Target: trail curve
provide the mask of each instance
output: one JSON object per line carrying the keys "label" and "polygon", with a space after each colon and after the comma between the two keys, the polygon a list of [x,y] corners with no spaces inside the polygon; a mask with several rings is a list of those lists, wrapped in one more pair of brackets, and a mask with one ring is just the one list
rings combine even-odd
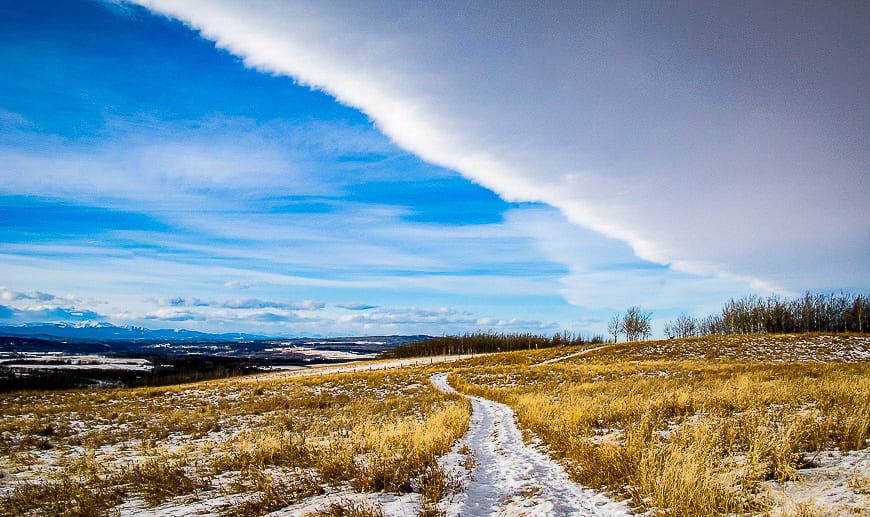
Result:
{"label": "trail curve", "polygon": [[[525,444],[521,432],[515,423],[513,410],[506,405],[483,398],[461,394],[472,401],[472,415],[470,427],[462,442],[474,454],[474,465],[469,479],[465,480],[463,489],[443,508],[447,516],[469,517],[497,515],[510,516],[530,515],[543,516],[590,516],[611,517],[632,515],[625,502],[615,502],[604,494],[581,486],[571,480],[561,465],[537,448]],[[447,393],[458,393],[447,381],[447,372],[430,377],[434,386]],[[448,472],[455,466],[447,465]]]}

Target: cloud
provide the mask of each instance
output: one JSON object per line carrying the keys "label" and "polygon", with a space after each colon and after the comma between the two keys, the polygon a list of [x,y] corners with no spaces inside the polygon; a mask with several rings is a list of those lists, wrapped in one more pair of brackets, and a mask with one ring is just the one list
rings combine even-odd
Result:
{"label": "cloud", "polygon": [[8,301],[26,301],[49,302],[64,301],[64,299],[51,294],[37,291],[25,292],[19,292],[11,290],[3,286],[0,286],[0,300]]}
{"label": "cloud", "polygon": [[276,323],[284,324],[305,321],[297,315],[292,313],[284,313],[265,312],[252,315],[249,319],[257,322]]}
{"label": "cloud", "polygon": [[263,300],[251,298],[251,299],[227,301],[218,303],[217,305],[224,308],[235,309],[260,309],[269,308],[282,309],[292,311],[302,310],[307,311],[319,310],[324,308],[326,304],[322,302],[308,300],[301,302],[278,301],[270,300]]}
{"label": "cloud", "polygon": [[355,330],[357,334],[374,332],[385,333],[391,332],[418,333],[428,333],[433,335],[450,334],[481,330],[493,330],[507,332],[551,332],[560,329],[558,322],[516,318],[503,318],[488,316],[477,316],[472,312],[464,309],[451,307],[430,308],[408,307],[384,307],[364,313],[340,316],[331,324],[337,328],[350,329]]}
{"label": "cloud", "polygon": [[472,314],[466,310],[455,308],[442,307],[437,309],[415,308],[384,308],[371,312],[342,317],[338,320],[345,323],[368,324],[374,324],[390,326],[406,325],[413,326],[452,325],[473,325],[476,321]]}
{"label": "cloud", "polygon": [[0,128],[6,126],[14,128],[29,127],[33,124],[20,114],[8,111],[0,108]]}
{"label": "cloud", "polygon": [[75,296],[62,296],[40,291],[30,291],[26,292],[13,290],[0,285],[0,299],[7,304],[2,306],[5,310],[1,311],[4,319],[14,319],[20,322],[47,321],[80,321],[104,319],[104,316],[92,309],[101,303]]}
{"label": "cloud", "polygon": [[299,302],[280,300],[266,300],[254,298],[217,301],[209,301],[187,296],[178,296],[166,299],[153,299],[149,302],[171,307],[187,307],[218,308],[240,310],[267,309],[267,308],[294,311],[311,311],[320,310],[327,306],[325,302],[311,300],[307,300]]}
{"label": "cloud", "polygon": [[860,87],[870,80],[866,5],[822,6],[705,4],[688,8],[655,4],[620,5],[611,3],[491,4],[454,5],[437,3],[391,6],[352,2],[259,2],[142,0],[141,4],[191,25],[222,48],[242,57],[249,67],[292,76],[366,112],[397,144],[436,164],[452,168],[512,201],[543,201],[561,210],[569,221],[627,243],[636,256],[691,274],[740,279],[761,289],[792,290],[838,286],[866,287],[870,272],[870,226],[864,193],[870,189],[866,165],[870,160],[870,104]]}
{"label": "cloud", "polygon": [[651,310],[669,310],[681,305],[699,309],[716,310],[724,300],[745,294],[747,280],[719,275],[691,275],[637,259],[625,242],[613,239],[602,239],[592,231],[573,225],[557,210],[549,208],[508,211],[505,215],[505,223],[517,235],[526,235],[534,247],[548,259],[565,266],[568,271],[559,278],[560,294],[572,305],[593,309],[623,310],[630,305],[638,305]]}
{"label": "cloud", "polygon": [[[9,174],[4,175],[0,191],[20,196],[38,196],[71,200],[87,205],[128,210],[134,200],[137,212],[153,214],[207,207],[209,211],[248,208],[251,199],[264,199],[290,192],[295,196],[326,196],[340,194],[345,169],[334,165],[340,153],[367,152],[396,152],[387,139],[366,127],[356,127],[341,121],[315,121],[279,120],[258,123],[244,118],[216,115],[205,120],[187,121],[123,118],[108,118],[102,134],[84,145],[46,133],[16,128],[0,134],[0,158]],[[319,166],[324,159],[334,164],[330,169]]]}
{"label": "cloud", "polygon": [[251,287],[251,285],[243,282],[237,281],[228,281],[223,284],[223,286],[228,289],[240,290],[247,289]]}
{"label": "cloud", "polygon": [[356,311],[363,311],[378,308],[380,306],[362,303],[347,303],[343,304],[337,304],[336,307],[342,308],[347,310]]}
{"label": "cloud", "polygon": [[82,321],[104,320],[106,317],[95,311],[71,307],[40,307],[16,308],[0,305],[0,319],[9,320],[13,320],[18,323],[31,322],[59,322]]}
{"label": "cloud", "polygon": [[177,309],[159,309],[159,310],[148,313],[142,316],[142,320],[152,320],[172,322],[204,321],[206,317],[202,314],[194,311]]}
{"label": "cloud", "polygon": [[166,300],[161,300],[157,302],[174,307],[198,307],[207,306],[209,303],[204,302],[197,298],[193,297],[176,297]]}
{"label": "cloud", "polygon": [[[271,331],[286,334],[288,324],[302,323],[313,326],[320,322],[328,325],[330,320],[309,316],[311,312],[324,310],[326,303],[308,300],[300,302],[258,299],[254,298],[234,300],[210,301],[188,296],[177,296],[169,298],[149,299],[146,303],[160,305],[158,309],[139,313],[128,311],[115,314],[116,319],[127,323],[164,321],[165,322],[186,322],[194,328],[210,331],[217,329],[229,329],[235,331],[240,329],[265,333],[271,332],[261,325],[263,324],[273,327]],[[300,316],[299,312],[307,313]]]}
{"label": "cloud", "polygon": [[530,329],[542,332],[547,331],[559,331],[560,327],[558,323],[553,321],[548,322],[544,322],[536,320],[521,319],[515,318],[502,319],[488,317],[484,318],[480,318],[477,323],[481,329],[493,329],[506,332],[515,331],[523,331],[528,332]]}

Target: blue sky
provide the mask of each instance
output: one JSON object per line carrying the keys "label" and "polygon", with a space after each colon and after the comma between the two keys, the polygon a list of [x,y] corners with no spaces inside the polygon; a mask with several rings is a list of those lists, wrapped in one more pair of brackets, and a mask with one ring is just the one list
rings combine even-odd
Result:
{"label": "blue sky", "polygon": [[[541,10],[501,3],[488,6],[278,2],[163,2],[0,2],[0,323],[98,320],[121,324],[291,335],[450,333],[476,330],[603,333],[609,315],[636,304],[654,312],[658,323],[683,311],[704,315],[732,296],[868,288],[870,228],[864,203],[868,185],[866,7],[790,14],[735,3],[730,13],[648,4],[625,14],[627,6],[552,4]],[[814,51],[792,33],[814,35]]]}

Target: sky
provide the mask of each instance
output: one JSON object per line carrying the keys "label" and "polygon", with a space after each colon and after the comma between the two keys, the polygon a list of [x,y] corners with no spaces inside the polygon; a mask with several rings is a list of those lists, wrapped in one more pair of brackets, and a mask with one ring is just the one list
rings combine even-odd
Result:
{"label": "sky", "polygon": [[702,316],[719,309],[730,297],[870,290],[870,30],[870,4],[863,2],[371,2],[340,1],[0,0],[0,323],[108,321],[112,324],[280,335],[448,334],[473,331],[604,334],[609,317],[634,305],[653,313],[654,331],[682,312]]}

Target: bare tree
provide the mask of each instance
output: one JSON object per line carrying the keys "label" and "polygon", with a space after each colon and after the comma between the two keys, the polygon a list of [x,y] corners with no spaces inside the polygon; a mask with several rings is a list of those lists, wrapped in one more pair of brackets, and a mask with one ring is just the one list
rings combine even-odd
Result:
{"label": "bare tree", "polygon": [[612,337],[614,342],[618,342],[618,336],[623,332],[622,323],[622,319],[619,313],[613,315],[613,316],[608,323],[608,334]]}
{"label": "bare tree", "polygon": [[[867,332],[867,324],[870,319],[870,296],[863,294],[853,294],[842,292],[838,294],[813,294],[807,291],[803,296],[791,299],[784,299],[774,296],[764,299],[755,295],[730,300],[719,313],[696,320],[697,326],[696,332],[701,335],[724,334],[821,332]],[[669,336],[679,334],[678,330],[674,327],[675,322],[670,322],[666,329]]]}
{"label": "bare tree", "polygon": [[665,323],[664,330],[665,333],[670,339],[692,337],[699,334],[701,325],[695,318],[686,313],[682,313],[673,321],[669,321]]}
{"label": "bare tree", "polygon": [[627,310],[622,319],[622,330],[625,334],[628,341],[635,341],[648,338],[651,334],[651,320],[652,314],[649,312],[643,312],[639,307],[633,306]]}

